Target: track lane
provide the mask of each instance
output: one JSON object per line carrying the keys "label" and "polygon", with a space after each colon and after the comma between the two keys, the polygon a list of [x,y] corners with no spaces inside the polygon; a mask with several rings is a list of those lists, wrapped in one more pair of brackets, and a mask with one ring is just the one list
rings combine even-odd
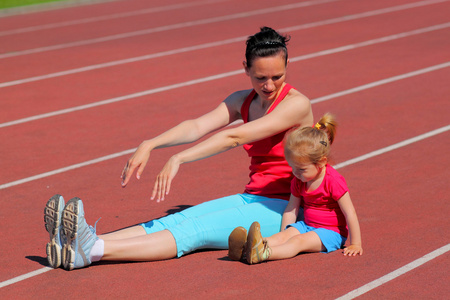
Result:
{"label": "track lane", "polygon": [[[364,199],[364,203],[358,202],[357,209],[364,224],[363,232],[369,255],[356,260],[346,260],[338,253],[333,253],[334,257],[318,254],[300,256],[294,259],[252,267],[222,260],[227,251],[206,252],[189,255],[181,259],[155,263],[110,264],[69,273],[61,270],[52,271],[21,283],[2,289],[2,295],[29,297],[38,293],[58,298],[63,292],[76,295],[81,284],[89,282],[86,292],[91,296],[130,296],[130,291],[142,292],[142,286],[146,286],[145,293],[150,289],[155,297],[198,295],[228,297],[259,294],[266,296],[275,291],[294,297],[298,296],[299,289],[306,295],[328,298],[331,294],[336,297],[379,277],[439,247],[440,238],[448,227],[437,227],[430,237],[428,232],[434,218],[416,218],[420,214],[426,214],[427,209],[433,210],[427,216],[440,213],[437,218],[445,218],[449,214],[441,209],[446,206],[441,194],[442,190],[434,189],[436,201],[426,206],[417,200],[410,206],[410,200],[421,193],[422,178],[400,178],[404,175],[422,171],[430,175],[429,182],[439,183],[439,179],[449,177],[446,169],[435,170],[434,166],[442,162],[442,151],[434,152],[446,147],[449,137],[447,133],[408,147],[341,170],[355,191],[354,199]],[[95,220],[99,213],[111,213],[109,219],[102,221],[106,230],[128,225],[135,220],[163,214],[165,208],[170,209],[175,202],[166,202],[164,206],[153,206],[143,199],[148,196],[148,182],[133,183],[134,189],[111,189],[112,185],[118,187],[117,165],[123,166],[123,159],[117,159],[109,162],[70,172],[68,176],[59,175],[2,191],[2,198],[15,204],[8,214],[7,230],[25,238],[28,243],[12,248],[17,252],[6,258],[5,269],[19,271],[36,269],[37,263],[45,261],[44,243],[46,236],[43,229],[38,232],[28,229],[42,227],[42,205],[55,189],[71,196],[79,195],[89,203],[88,218]],[[353,121],[342,123],[335,150],[335,154],[348,153],[355,148],[371,147],[378,143],[389,143],[383,138],[398,139],[400,135],[413,134],[410,129],[422,132],[427,127],[437,126],[441,119],[448,122],[444,116],[446,102],[442,103],[440,111],[436,111],[434,106],[429,107],[421,100],[442,101],[449,89],[435,79],[435,72],[411,80],[403,81],[361,93],[371,97],[371,101],[382,99],[385,103],[396,104],[396,111],[384,115],[381,108],[373,110],[360,104],[361,95],[346,96],[340,99],[351,102],[352,109],[345,105],[336,105],[336,110],[343,119]],[[235,152],[229,152],[220,160],[207,160],[186,166],[184,175],[178,175],[178,192],[175,196],[192,203],[203,200],[196,197],[196,191],[202,190],[202,196],[217,195],[218,191],[226,193],[233,192],[246,180],[247,168],[228,170],[231,160],[246,159]],[[215,178],[221,183],[226,180],[225,188],[219,185],[207,190],[202,189],[211,178],[210,169],[223,171],[222,178]],[[385,245],[393,242],[412,249],[405,255],[404,251],[385,254]],[[399,225],[394,222],[399,215],[406,226],[404,235],[398,237],[398,232],[392,232],[391,228]],[[322,274],[325,270],[337,279],[324,287]],[[311,277],[302,276],[299,281],[299,269],[316,274]],[[162,164],[169,155],[154,156],[155,162]],[[417,240],[417,236],[426,236],[432,240],[428,243]],[[103,286],[109,285],[113,281],[118,289],[105,290]],[[448,78],[448,69],[438,71],[442,78]],[[315,87],[318,95],[322,83],[310,81]],[[129,280],[130,274],[151,274]],[[369,118],[378,122],[375,131],[372,123],[365,123]],[[388,186],[382,195],[379,186],[385,182]],[[318,109],[319,113],[330,107],[324,103]],[[260,274],[271,274],[271,284],[267,286],[267,277]],[[215,89],[225,93],[227,89],[225,84]],[[187,102],[177,113],[191,107]],[[174,274],[173,270],[181,269],[189,272]],[[149,129],[149,123],[141,125],[142,131]],[[392,203],[405,203],[409,206],[396,205],[392,210]],[[426,164],[411,164],[420,161],[427,158]],[[394,282],[391,295],[399,288]],[[17,210],[17,206],[25,202],[24,209]],[[341,275],[351,273],[358,279]],[[293,290],[281,289],[287,285],[292,286]],[[392,183],[400,184],[400,189],[392,187]],[[132,122],[128,122],[136,130],[140,129]],[[214,270],[213,276],[204,270]],[[71,282],[70,287],[59,282]],[[407,114],[414,109],[416,116]],[[233,84],[241,84],[233,77]],[[155,177],[148,173],[148,181]],[[1,248],[10,250],[11,244]],[[317,60],[307,66],[316,66]],[[338,144],[346,139],[346,145]],[[28,226],[22,226],[26,218]],[[426,118],[417,118],[425,113]],[[420,280],[412,274],[414,281]],[[419,119],[422,126],[416,126]],[[238,176],[240,180],[235,179],[230,176]],[[303,85],[305,80],[297,80]],[[133,294],[138,297],[143,294]]]}

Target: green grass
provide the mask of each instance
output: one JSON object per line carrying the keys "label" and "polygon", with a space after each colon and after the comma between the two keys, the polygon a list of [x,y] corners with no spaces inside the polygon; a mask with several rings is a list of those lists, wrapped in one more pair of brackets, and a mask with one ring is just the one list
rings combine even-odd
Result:
{"label": "green grass", "polygon": [[29,5],[45,3],[52,2],[63,1],[65,0],[0,0],[0,9],[17,7],[21,6],[25,6]]}

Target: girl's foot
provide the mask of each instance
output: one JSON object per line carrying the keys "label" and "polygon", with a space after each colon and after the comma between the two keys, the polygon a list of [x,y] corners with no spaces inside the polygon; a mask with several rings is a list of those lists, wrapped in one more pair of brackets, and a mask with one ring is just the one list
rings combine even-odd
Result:
{"label": "girl's foot", "polygon": [[61,218],[63,209],[65,204],[62,195],[57,194],[48,200],[44,210],[44,217],[45,227],[49,235],[50,241],[47,245],[46,249],[47,255],[47,259],[50,267],[57,268],[61,265],[61,254],[62,246],[64,243],[65,238],[62,233],[61,226]]}
{"label": "girl's foot", "polygon": [[249,233],[247,239],[247,250],[246,257],[248,264],[252,264],[259,263],[268,259],[270,255],[271,250],[268,246],[267,241],[263,239],[260,230],[260,225],[258,222],[254,222],[249,229]]}
{"label": "girl's foot", "polygon": [[242,260],[245,256],[245,251],[247,239],[247,230],[243,227],[239,227],[235,228],[230,235],[228,241],[229,250],[228,251],[228,256],[231,260],[238,261]]}
{"label": "girl's foot", "polygon": [[98,239],[95,228],[86,223],[82,200],[76,197],[67,203],[64,209],[62,219],[62,225],[63,231],[67,239],[67,243],[64,244],[62,252],[62,257],[64,268],[67,270],[71,270],[75,268],[81,268],[91,264],[90,253],[94,244]]}

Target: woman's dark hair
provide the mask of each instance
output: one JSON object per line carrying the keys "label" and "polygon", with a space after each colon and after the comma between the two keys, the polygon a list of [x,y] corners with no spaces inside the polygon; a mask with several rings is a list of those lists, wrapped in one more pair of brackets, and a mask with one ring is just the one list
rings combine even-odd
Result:
{"label": "woman's dark hair", "polygon": [[285,59],[286,65],[288,58],[288,54],[286,45],[290,38],[289,36],[283,36],[273,29],[268,27],[262,27],[259,32],[252,36],[249,36],[246,43],[247,45],[245,54],[246,58],[247,67],[250,68],[254,59],[258,57],[263,57],[272,56],[278,54],[279,52],[283,52]]}

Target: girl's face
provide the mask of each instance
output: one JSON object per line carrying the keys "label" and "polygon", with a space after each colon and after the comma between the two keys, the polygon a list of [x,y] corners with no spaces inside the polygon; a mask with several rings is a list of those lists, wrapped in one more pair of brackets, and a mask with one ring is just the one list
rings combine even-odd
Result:
{"label": "girl's face", "polygon": [[284,84],[285,80],[287,67],[285,64],[285,60],[283,52],[280,52],[273,56],[255,58],[252,63],[252,65],[249,69],[245,61],[244,64],[246,74],[250,77],[252,85],[257,94],[264,100],[271,101],[275,100]]}
{"label": "girl's face", "polygon": [[286,158],[289,165],[291,166],[292,170],[294,176],[303,182],[308,182],[316,180],[322,177],[322,172],[325,165],[323,162],[319,162],[318,166],[310,162],[306,163],[302,162],[299,162],[294,159]]}

